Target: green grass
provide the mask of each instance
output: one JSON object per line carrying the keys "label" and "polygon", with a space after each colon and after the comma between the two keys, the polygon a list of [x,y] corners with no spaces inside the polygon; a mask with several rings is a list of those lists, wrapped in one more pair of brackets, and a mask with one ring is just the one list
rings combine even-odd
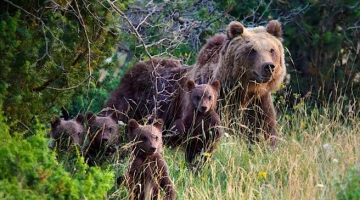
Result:
{"label": "green grass", "polygon": [[[182,200],[224,199],[229,200],[250,200],[254,199],[279,200],[293,199],[298,200],[319,199],[360,200],[360,116],[348,111],[355,110],[341,104],[320,109],[308,108],[303,104],[297,104],[291,114],[284,114],[278,113],[278,121],[279,143],[276,149],[272,149],[265,140],[255,144],[249,150],[246,139],[241,136],[228,135],[224,137],[208,163],[197,173],[192,171],[186,166],[184,152],[181,148],[174,149],[164,148],[164,157],[169,167],[169,171],[177,192],[177,199]],[[88,167],[82,158],[75,155],[72,151],[56,154],[47,148],[44,130],[39,129],[39,133],[23,139],[21,134],[10,134],[0,112],[0,124],[5,127],[0,132],[2,159],[0,166],[3,172],[0,178],[0,198],[13,199],[44,198],[77,199],[83,197],[89,199],[128,199],[128,190],[124,185],[116,183],[115,177],[123,176],[128,167],[128,152],[130,145],[124,145],[121,149],[126,151],[125,157],[121,150],[111,157],[104,157],[105,162],[99,167]],[[227,125],[225,120],[224,127],[239,127],[239,124]],[[235,133],[240,131],[227,128],[227,133]]]}
{"label": "green grass", "polygon": [[[348,116],[335,108],[309,110],[297,107],[293,114],[278,114],[278,128],[280,139],[278,146],[274,151],[264,141],[255,145],[250,152],[243,137],[225,136],[210,161],[199,173],[192,172],[184,165],[184,152],[180,149],[171,149],[165,148],[164,156],[168,164],[171,176],[175,185],[177,193],[177,199],[191,200],[214,199],[238,200],[243,199],[294,199],[298,200],[305,199],[323,199],[330,200],[342,197],[341,193],[345,194],[343,199],[354,199],[346,195],[348,186],[355,182],[355,188],[360,188],[359,182],[350,179],[355,175],[360,176],[360,123],[359,116]],[[118,185],[108,194],[114,199],[126,199],[127,190],[124,186]],[[120,169],[125,172],[127,163],[121,160]],[[360,193],[359,189],[355,189],[355,193]],[[353,169],[355,173],[348,174]]]}

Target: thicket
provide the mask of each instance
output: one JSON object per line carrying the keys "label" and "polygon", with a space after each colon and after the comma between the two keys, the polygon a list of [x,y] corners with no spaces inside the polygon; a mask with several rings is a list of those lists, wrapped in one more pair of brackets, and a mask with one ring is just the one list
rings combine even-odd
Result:
{"label": "thicket", "polygon": [[[84,162],[84,158],[80,156],[71,156],[72,160],[57,161],[56,153],[49,149],[47,145],[48,139],[44,137],[45,133],[44,127],[38,123],[35,134],[25,138],[22,132],[16,133],[10,132],[9,126],[5,123],[5,118],[0,111],[0,154],[2,155],[0,158],[0,199],[94,199],[98,198],[102,199],[106,197],[108,192],[113,186],[115,182],[114,173],[108,170],[97,167],[90,167]],[[71,161],[71,166],[67,165]],[[67,171],[65,166],[68,166]]]}
{"label": "thicket", "polygon": [[[112,14],[103,2],[99,1],[54,1],[36,0],[26,1],[22,0],[10,1],[1,1],[0,16],[0,58],[1,62],[0,87],[0,93],[3,102],[2,109],[6,117],[15,123],[11,128],[17,130],[26,130],[31,131],[37,117],[41,122],[48,122],[54,114],[61,114],[60,109],[64,107],[68,107],[79,94],[87,94],[92,85],[96,82],[93,73],[98,71],[102,67],[110,67],[103,63],[106,58],[114,52],[116,40],[120,33],[118,26],[118,17]],[[123,1],[116,6],[124,9],[124,5],[128,1]]]}

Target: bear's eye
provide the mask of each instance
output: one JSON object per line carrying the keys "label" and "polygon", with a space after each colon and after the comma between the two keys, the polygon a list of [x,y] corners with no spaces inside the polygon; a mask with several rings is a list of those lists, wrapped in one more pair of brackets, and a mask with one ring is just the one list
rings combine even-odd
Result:
{"label": "bear's eye", "polygon": [[212,100],[212,96],[208,96],[208,99],[211,100]]}
{"label": "bear's eye", "polygon": [[110,127],[108,129],[111,133],[113,129],[114,128]]}
{"label": "bear's eye", "polygon": [[274,49],[270,49],[270,54],[273,55],[275,54],[275,50]]}
{"label": "bear's eye", "polygon": [[195,97],[197,101],[200,101],[201,100],[201,96],[197,96]]}
{"label": "bear's eye", "polygon": [[254,55],[258,52],[254,49],[251,49],[249,52],[249,55]]}
{"label": "bear's eye", "polygon": [[147,137],[142,137],[141,140],[142,142],[146,142],[147,141]]}
{"label": "bear's eye", "polygon": [[160,139],[159,138],[157,135],[153,134],[152,133],[152,137],[156,140]]}

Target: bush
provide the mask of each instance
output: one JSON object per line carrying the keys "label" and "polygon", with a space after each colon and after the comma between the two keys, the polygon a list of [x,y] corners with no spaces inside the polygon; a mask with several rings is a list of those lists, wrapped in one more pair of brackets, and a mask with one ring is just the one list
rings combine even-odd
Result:
{"label": "bush", "polygon": [[114,181],[114,176],[112,172],[95,167],[89,167],[84,163],[84,159],[78,155],[70,173],[65,170],[62,163],[57,161],[55,153],[50,150],[47,146],[47,139],[44,137],[45,133],[40,127],[35,134],[27,138],[23,138],[23,134],[19,133],[9,134],[9,127],[5,124],[4,115],[0,113],[0,141],[0,172],[0,199],[94,199],[99,198],[104,199],[108,191],[112,188]]}
{"label": "bush", "polygon": [[349,170],[345,176],[344,182],[338,184],[340,190],[337,195],[339,200],[356,200],[360,199],[360,169],[353,168]]}

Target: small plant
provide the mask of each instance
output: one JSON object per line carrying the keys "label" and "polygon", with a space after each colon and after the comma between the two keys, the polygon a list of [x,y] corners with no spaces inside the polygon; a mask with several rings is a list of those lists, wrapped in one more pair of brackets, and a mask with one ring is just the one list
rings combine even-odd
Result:
{"label": "small plant", "polygon": [[352,168],[348,170],[344,178],[344,180],[343,182],[338,184],[339,190],[340,190],[337,195],[338,199],[339,200],[356,200],[360,199],[360,169],[354,168]]}

